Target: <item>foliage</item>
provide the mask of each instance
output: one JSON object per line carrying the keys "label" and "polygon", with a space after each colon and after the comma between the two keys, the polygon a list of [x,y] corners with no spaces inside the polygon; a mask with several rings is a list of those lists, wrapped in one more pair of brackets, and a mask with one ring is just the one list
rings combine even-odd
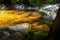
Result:
{"label": "foliage", "polygon": [[[11,5],[9,6],[9,4],[20,4],[23,3],[26,9],[28,6],[35,6],[36,8],[36,6],[40,8],[43,4],[49,4],[53,3],[53,0],[9,0],[10,1],[5,0],[0,0],[0,4],[7,4],[5,5],[10,7],[11,6],[13,5]],[[12,2],[8,4],[9,1]],[[4,1],[5,1],[5,2],[4,3]]]}
{"label": "foliage", "polygon": [[[28,3],[35,6],[39,6],[39,7],[44,4],[48,4],[53,2],[53,0],[27,0],[30,2]],[[21,2],[25,0],[20,0]]]}

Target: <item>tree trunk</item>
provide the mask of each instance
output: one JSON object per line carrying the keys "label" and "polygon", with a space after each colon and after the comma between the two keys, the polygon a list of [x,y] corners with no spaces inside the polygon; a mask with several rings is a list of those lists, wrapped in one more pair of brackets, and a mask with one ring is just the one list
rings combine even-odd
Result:
{"label": "tree trunk", "polygon": [[57,13],[56,19],[54,20],[49,32],[47,40],[60,40],[60,7]]}

